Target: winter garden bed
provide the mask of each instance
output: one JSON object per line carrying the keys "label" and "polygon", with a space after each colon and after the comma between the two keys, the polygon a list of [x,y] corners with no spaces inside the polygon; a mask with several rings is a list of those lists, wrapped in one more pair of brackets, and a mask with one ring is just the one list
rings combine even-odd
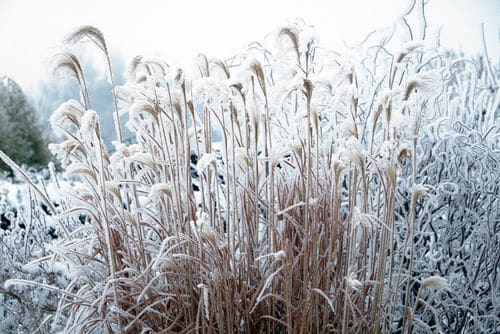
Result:
{"label": "winter garden bed", "polygon": [[[42,332],[184,332],[309,333],[428,332],[479,333],[500,331],[499,266],[498,158],[499,66],[484,58],[464,59],[418,40],[394,46],[387,35],[373,34],[350,54],[342,55],[320,48],[310,27],[296,23],[277,29],[272,43],[253,44],[248,53],[224,62],[199,55],[196,72],[191,76],[156,59],[138,57],[133,60],[127,85],[114,88],[117,118],[127,119],[127,128],[135,134],[135,144],[122,144],[119,122],[112,155],[103,144],[97,115],[91,108],[79,59],[68,51],[59,55],[56,64],[72,73],[81,88],[81,101],[70,100],[54,112],[51,124],[66,140],[50,146],[68,176],[80,176],[81,183],[58,182],[53,172],[46,178],[28,175],[31,186],[1,182],[0,214],[14,222],[0,232],[2,266],[0,295],[2,332],[30,331],[39,325]],[[104,38],[96,28],[83,27],[69,36],[68,43],[90,38],[108,56]]]}

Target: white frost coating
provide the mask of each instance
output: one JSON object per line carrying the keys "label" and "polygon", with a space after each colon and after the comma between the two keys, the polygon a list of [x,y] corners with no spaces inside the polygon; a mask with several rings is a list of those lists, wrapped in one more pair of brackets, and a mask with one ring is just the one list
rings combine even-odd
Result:
{"label": "white frost coating", "polygon": [[210,316],[209,309],[210,311],[209,302],[209,295],[208,286],[205,284],[200,283],[197,287],[202,290],[203,301],[205,314],[206,319],[209,320]]}
{"label": "white frost coating", "polygon": [[[197,218],[195,222],[191,221],[191,228],[193,232],[201,237],[205,240],[215,245],[217,244],[217,241],[220,241],[219,234],[210,224],[209,216],[206,212],[202,212],[198,211],[197,214]],[[222,247],[222,244],[218,245]]]}
{"label": "white frost coating", "polygon": [[306,78],[305,74],[302,72],[297,72],[293,78],[288,82],[288,91],[297,90],[303,90],[304,88],[304,81]]}
{"label": "white frost coating", "polygon": [[[423,229],[415,232],[415,240],[423,240],[430,249],[414,247],[415,265],[428,274],[418,278],[424,288],[445,286],[443,278],[430,278],[438,261],[445,261],[459,253],[441,252],[443,244],[457,239],[451,233],[470,221],[477,225],[486,216],[469,210],[490,208],[492,202],[475,196],[463,212],[461,202],[470,191],[493,192],[495,185],[485,172],[490,156],[481,161],[481,154],[490,152],[488,140],[499,142],[494,130],[487,132],[494,93],[486,87],[490,77],[462,72],[463,61],[456,63],[445,55],[420,54],[418,41],[401,46],[395,41],[386,44],[385,36],[374,35],[344,56],[318,47],[307,65],[304,53],[316,37],[302,25],[294,25],[279,37],[284,52],[281,59],[268,45],[251,44],[247,56],[238,55],[227,62],[233,72],[243,71],[238,80],[213,80],[224,74],[217,69],[211,78],[200,79],[194,89],[189,76],[183,91],[175,69],[149,74],[145,62],[137,72],[145,77],[142,87],[131,82],[118,92],[125,121],[129,119],[137,145],[114,144],[117,151],[108,159],[95,159],[99,150],[82,139],[84,133],[91,134],[93,120],[85,111],[77,122],[61,112],[60,116],[66,142],[51,147],[69,162],[82,162],[99,177],[96,182],[83,180],[83,186],[75,185],[60,199],[50,196],[59,207],[42,227],[56,227],[55,222],[68,223],[76,240],[57,242],[58,248],[24,252],[39,257],[55,252],[62,267],[52,270],[31,268],[33,274],[69,277],[62,266],[66,262],[83,269],[76,274],[79,295],[96,302],[97,316],[106,310],[105,296],[113,294],[111,283],[124,272],[139,273],[139,280],[122,280],[125,288],[117,290],[118,298],[140,285],[139,295],[135,300],[139,316],[127,320],[124,328],[131,331],[141,326],[140,319],[164,314],[164,305],[179,296],[200,303],[198,318],[217,316],[215,287],[257,270],[259,280],[241,281],[239,285],[227,285],[227,300],[236,305],[244,303],[239,293],[254,294],[246,310],[258,319],[265,308],[255,306],[281,298],[293,307],[305,302],[299,298],[289,300],[272,286],[294,278],[310,261],[307,237],[316,236],[319,245],[329,244],[331,234],[352,240],[347,259],[367,255],[367,266],[350,267],[347,260],[339,271],[325,273],[344,285],[346,296],[374,292],[380,287],[369,280],[370,271],[385,260],[378,253],[362,251],[382,246],[392,248],[399,258],[414,246],[399,238],[392,241],[381,236],[392,227],[384,224],[387,208],[396,213],[390,217],[395,226],[406,226],[409,217]],[[112,305],[112,317],[96,317],[78,299],[66,298],[60,303],[64,309],[77,310],[67,328],[97,319],[101,328],[117,329],[116,317],[121,308]],[[423,71],[445,65],[444,84],[450,93],[430,102],[423,99],[433,88],[433,76]],[[431,234],[424,214],[412,217],[407,202],[419,199],[418,209],[430,213],[453,193],[457,200],[435,212],[436,232]],[[465,243],[465,251],[477,251],[476,241],[487,240],[485,225],[479,226]],[[334,311],[335,288],[316,289],[308,286],[304,299],[316,291]],[[105,265],[110,247],[116,250],[116,276]],[[426,186],[412,183],[424,181],[434,185],[436,202],[425,200]],[[184,263],[195,263],[203,269],[194,275],[183,275]],[[340,231],[322,217],[331,217],[352,228]],[[410,276],[409,268],[396,266],[393,278]],[[11,222],[15,211],[2,212],[5,195],[0,190],[0,210]],[[425,133],[413,141],[416,118]],[[10,191],[10,202],[14,202],[26,189]],[[459,274],[445,277],[453,285],[464,280]],[[424,125],[434,116],[444,119],[432,127]],[[394,59],[399,53],[410,53],[397,64]],[[84,168],[73,164],[68,170],[85,172]],[[311,91],[305,76],[315,85],[311,96],[304,96]],[[220,105],[229,94],[233,105]],[[321,266],[309,275],[322,277]],[[475,286],[489,295],[490,286]],[[465,219],[452,221],[451,211]],[[85,214],[82,227],[75,215]],[[400,299],[394,299],[394,309],[401,308]],[[418,157],[414,170],[409,156]],[[17,208],[26,207],[26,200],[18,201]],[[34,215],[33,232],[40,225]],[[481,298],[481,303],[495,305],[489,299]],[[6,251],[16,251],[16,240]],[[291,257],[304,249],[304,257]],[[292,238],[290,248],[281,242]],[[168,313],[158,324],[168,323]],[[478,161],[468,170],[467,161]],[[0,239],[11,232],[0,230]],[[248,320],[237,320],[243,329]],[[263,81],[257,59],[265,72]],[[32,178],[44,186],[41,176]],[[299,266],[287,266],[298,258]],[[147,109],[156,108],[157,117]]]}
{"label": "white frost coating", "polygon": [[413,122],[412,121],[413,118],[409,115],[402,113],[402,108],[392,109],[391,116],[389,125],[391,134],[396,134],[398,135],[404,133],[410,133],[412,129]]}
{"label": "white frost coating", "polygon": [[441,91],[442,83],[441,69],[437,69],[435,70],[425,71],[409,77],[406,82],[406,89],[413,87],[417,89],[419,94],[420,93],[426,97],[430,97],[435,95]]}
{"label": "white frost coating", "polygon": [[269,159],[274,169],[281,161],[283,161],[286,154],[286,147],[279,147],[273,146],[272,150],[270,154]]}
{"label": "white frost coating", "polygon": [[70,269],[68,263],[66,263],[59,261],[50,261],[49,264],[48,271],[52,273],[63,275],[66,275],[69,271]]}
{"label": "white frost coating", "polygon": [[116,152],[115,153],[117,156],[117,158],[129,157],[135,153],[140,152],[141,152],[141,148],[138,144],[133,144],[128,146],[125,144],[121,143],[117,141],[112,141],[112,145],[114,146]]}
{"label": "white frost coating", "polygon": [[302,156],[303,149],[303,145],[301,140],[297,139],[293,139],[288,142],[288,145],[298,157]]}
{"label": "white frost coating", "polygon": [[246,148],[242,147],[239,147],[235,148],[235,159],[237,163],[239,163],[242,168],[243,168],[246,166],[251,164],[251,161],[247,153],[247,152]]}
{"label": "white frost coating", "polygon": [[285,51],[293,46],[291,42],[293,42],[289,38],[289,36],[285,37],[282,33],[283,31],[287,31],[291,32],[299,43],[299,35],[301,30],[298,24],[294,22],[288,22],[277,28],[275,32],[272,35],[272,43],[275,48],[281,51]]}
{"label": "white frost coating", "polygon": [[50,122],[53,129],[56,133],[60,133],[60,128],[63,128],[65,123],[69,121],[75,125],[75,126],[79,126],[81,118],[84,113],[84,109],[78,101],[74,100],[69,100],[69,101],[62,103],[53,113],[50,118]]}
{"label": "white frost coating", "polygon": [[148,87],[158,87],[164,85],[165,81],[165,78],[163,74],[159,73],[154,73],[146,77],[146,83]]}
{"label": "white frost coating", "polygon": [[137,100],[130,106],[129,113],[131,117],[136,117],[140,115],[145,113],[149,114],[155,117],[157,113],[154,107],[149,101],[142,99],[141,100]]}
{"label": "white frost coating", "polygon": [[416,40],[418,41],[410,41],[403,44],[400,48],[396,54],[396,61],[400,62],[402,59],[408,55],[413,52],[420,52],[424,51],[424,41],[420,40]]}
{"label": "white frost coating", "polygon": [[39,274],[41,270],[41,266],[39,262],[35,263],[29,263],[22,266],[22,269],[27,272],[33,275],[35,275]]}
{"label": "white frost coating", "polygon": [[92,142],[96,133],[96,128],[99,121],[99,118],[97,114],[94,110],[87,110],[83,115],[81,118],[81,122],[80,131],[82,137],[84,141],[88,142]]}
{"label": "white frost coating", "polygon": [[146,165],[154,169],[155,165],[152,154],[151,153],[137,152],[130,156],[130,161],[137,163],[141,165]]}
{"label": "white frost coating", "polygon": [[352,289],[356,291],[357,291],[363,287],[363,283],[359,280],[356,277],[355,273],[353,272],[351,272],[347,278],[346,276],[347,285]]}
{"label": "white frost coating", "polygon": [[350,99],[358,99],[359,97],[358,89],[355,83],[352,83],[346,87],[346,97]]}
{"label": "white frost coating", "polygon": [[201,142],[203,137],[203,127],[200,125],[194,125],[188,129],[188,136],[192,143],[194,148],[196,142]]}
{"label": "white frost coating", "polygon": [[129,111],[128,108],[135,100],[140,100],[144,98],[145,90],[135,85],[128,85],[126,86],[115,86],[115,90],[118,97],[118,105],[120,113],[120,116],[125,114]]}
{"label": "white frost coating", "polygon": [[65,174],[68,175],[80,175],[89,176],[95,180],[97,176],[95,172],[89,168],[89,166],[79,162],[73,162],[73,163],[67,166],[65,170]]}
{"label": "white frost coating", "polygon": [[198,162],[196,166],[196,168],[198,172],[202,172],[210,166],[210,165],[215,163],[217,158],[215,154],[213,153],[206,153],[202,155]]}
{"label": "white frost coating", "polygon": [[183,84],[185,79],[183,70],[181,68],[175,67],[177,68],[167,68],[166,73],[164,77],[165,81],[172,84]]}
{"label": "white frost coating", "polygon": [[166,183],[157,183],[159,184],[155,184],[152,186],[148,196],[149,201],[156,203],[160,200],[162,195],[166,195],[168,197],[172,197],[172,188]]}
{"label": "white frost coating", "polygon": [[340,67],[338,68],[337,77],[337,81],[341,82],[345,82],[352,73],[356,72],[356,64],[352,61],[354,60],[346,56],[343,56],[341,57],[336,58],[336,62]]}
{"label": "white frost coating", "polygon": [[194,83],[193,88],[193,95],[198,97],[202,99],[208,106],[213,103],[224,104],[228,103],[231,99],[231,92],[228,86],[224,82],[208,77],[204,77],[199,79]]}
{"label": "white frost coating", "polygon": [[278,252],[262,255],[256,258],[255,261],[258,261],[269,257],[273,257],[275,261],[278,260],[282,260],[286,258],[286,252],[283,250],[279,250]]}
{"label": "white frost coating", "polygon": [[66,166],[69,162],[70,157],[72,153],[76,150],[81,147],[80,143],[77,141],[73,139],[69,139],[59,144],[53,143],[49,144],[48,147],[52,154],[57,156],[60,160],[63,166]]}
{"label": "white frost coating", "polygon": [[319,36],[315,30],[310,26],[304,26],[303,30],[299,32],[299,42],[300,46],[299,48],[300,52],[305,53],[308,49],[310,45],[313,45],[319,43]]}
{"label": "white frost coating", "polygon": [[120,191],[118,182],[114,181],[105,181],[105,188],[106,192],[107,192],[114,195],[118,200],[121,199],[121,193]]}
{"label": "white frost coating", "polygon": [[416,183],[418,184],[413,184],[413,201],[416,202],[419,198],[428,194],[428,187],[425,185],[421,183]]}
{"label": "white frost coating", "polygon": [[361,167],[364,166],[365,156],[366,156],[366,152],[362,147],[358,139],[352,136],[345,141],[343,150],[341,152],[340,156],[344,161],[344,165],[348,165],[351,161]]}
{"label": "white frost coating", "polygon": [[[244,60],[240,66],[237,76],[244,78],[248,76],[248,71],[251,71],[257,63],[261,63],[259,61],[254,55],[250,54]],[[228,78],[228,83],[232,84],[237,83],[234,78],[230,78],[229,80]]]}
{"label": "white frost coating", "polygon": [[339,134],[343,135],[346,138],[351,138],[352,136],[356,136],[357,128],[357,126],[355,122],[350,115],[343,122],[339,124]]}
{"label": "white frost coating", "polygon": [[358,207],[354,207],[352,213],[352,222],[354,227],[360,227],[368,229],[375,227],[379,224],[381,224],[377,217],[371,214],[361,212],[361,211]]}
{"label": "white frost coating", "polygon": [[427,278],[422,281],[420,289],[432,288],[437,289],[444,288],[444,289],[448,288],[448,283],[446,279],[442,277],[438,276],[435,275]]}
{"label": "white frost coating", "polygon": [[397,97],[401,92],[401,90],[399,86],[396,87],[392,89],[388,88],[387,88],[381,91],[381,92],[377,99],[376,105],[378,106],[382,106],[383,108],[387,108],[389,104],[392,100],[396,99]]}

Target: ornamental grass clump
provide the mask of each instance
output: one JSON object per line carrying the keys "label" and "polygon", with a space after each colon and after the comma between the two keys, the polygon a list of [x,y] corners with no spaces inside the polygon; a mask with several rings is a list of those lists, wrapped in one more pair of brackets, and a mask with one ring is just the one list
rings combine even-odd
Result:
{"label": "ornamental grass clump", "polygon": [[[65,141],[50,147],[59,158],[67,174],[81,177],[82,186],[66,190],[71,209],[57,213],[62,217],[84,214],[87,218],[85,226],[71,232],[61,245],[70,256],[65,258],[75,269],[74,278],[62,294],[56,317],[66,315],[65,332],[191,332],[366,332],[387,329],[400,304],[398,291],[406,286],[411,270],[402,259],[412,249],[415,199],[410,214],[397,222],[394,212],[402,179],[415,177],[416,171],[406,165],[416,157],[414,142],[432,90],[414,63],[422,54],[410,52],[394,65],[391,56],[368,57],[374,67],[393,68],[393,74],[373,74],[361,59],[337,57],[331,62],[327,53],[323,53],[309,27],[293,23],[275,31],[275,49],[250,51],[237,67],[200,55],[195,79],[187,78],[182,70],[170,67],[160,60],[135,57],[126,86],[116,87],[118,114],[135,135],[134,144],[126,145],[118,136],[111,154],[104,145],[97,113],[90,108],[82,73],[76,75],[82,89],[83,104],[74,100],[62,105],[51,118],[53,129],[65,136]],[[400,248],[394,248],[397,225],[405,222],[407,238]],[[375,102],[381,93],[390,96],[382,103]],[[71,36],[86,36],[85,28]],[[198,158],[193,174],[192,155]],[[373,118],[379,108],[384,116]]]}

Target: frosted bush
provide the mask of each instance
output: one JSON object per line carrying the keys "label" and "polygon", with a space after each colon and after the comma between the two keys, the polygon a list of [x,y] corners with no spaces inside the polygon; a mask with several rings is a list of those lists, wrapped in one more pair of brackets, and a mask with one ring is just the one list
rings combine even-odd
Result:
{"label": "frosted bush", "polygon": [[[0,179],[0,214],[2,221],[0,232],[0,260],[2,267],[0,274],[0,332],[5,333],[31,332],[38,328],[41,332],[49,332],[53,329],[62,329],[62,322],[55,322],[52,326],[50,321],[45,321],[56,312],[58,303],[58,294],[41,286],[34,285],[14,286],[7,284],[9,279],[13,278],[25,280],[39,284],[47,284],[62,289],[66,287],[70,280],[70,270],[68,262],[60,261],[55,258],[51,261],[42,261],[53,253],[54,246],[63,233],[54,220],[47,208],[42,205],[26,184],[22,184],[15,180]],[[58,205],[65,205],[60,199],[58,184],[66,184],[69,180],[46,179],[40,175],[33,174],[35,181],[48,192]],[[68,226],[75,226],[68,221]]]}

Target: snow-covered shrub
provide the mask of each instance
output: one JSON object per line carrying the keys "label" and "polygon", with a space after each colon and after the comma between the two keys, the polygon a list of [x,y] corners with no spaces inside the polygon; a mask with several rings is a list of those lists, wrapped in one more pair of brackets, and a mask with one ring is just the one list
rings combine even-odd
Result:
{"label": "snow-covered shrub", "polygon": [[[43,285],[53,286],[63,290],[68,285],[68,264],[56,261],[43,261],[46,257],[52,255],[55,242],[62,234],[47,208],[41,203],[27,184],[22,184],[17,180],[0,179],[0,261],[1,265],[0,280],[0,333],[31,333],[37,329],[43,332],[50,332],[51,324],[45,320],[56,312],[58,303],[58,293],[48,289]],[[31,173],[36,183],[51,195],[54,200],[59,199],[57,182],[68,183],[67,180],[46,179],[40,175]],[[4,284],[7,280],[14,277],[18,279],[38,283],[15,287],[10,287]]]}
{"label": "snow-covered shrub", "polygon": [[419,182],[432,186],[429,192],[430,199],[417,208],[417,224],[419,232],[415,244],[417,263],[415,270],[417,276],[425,277],[434,273],[447,278],[451,289],[442,292],[440,298],[428,298],[426,307],[422,308],[422,317],[427,324],[434,324],[441,331],[476,333],[496,332],[500,329],[498,301],[499,291],[497,276],[500,261],[499,218],[499,188],[500,180],[498,136],[499,102],[499,90],[495,83],[500,79],[497,63],[496,73],[489,73],[481,58],[470,60],[443,55],[442,59],[448,67],[445,83],[447,94],[442,96],[435,119],[425,126],[420,143]]}

